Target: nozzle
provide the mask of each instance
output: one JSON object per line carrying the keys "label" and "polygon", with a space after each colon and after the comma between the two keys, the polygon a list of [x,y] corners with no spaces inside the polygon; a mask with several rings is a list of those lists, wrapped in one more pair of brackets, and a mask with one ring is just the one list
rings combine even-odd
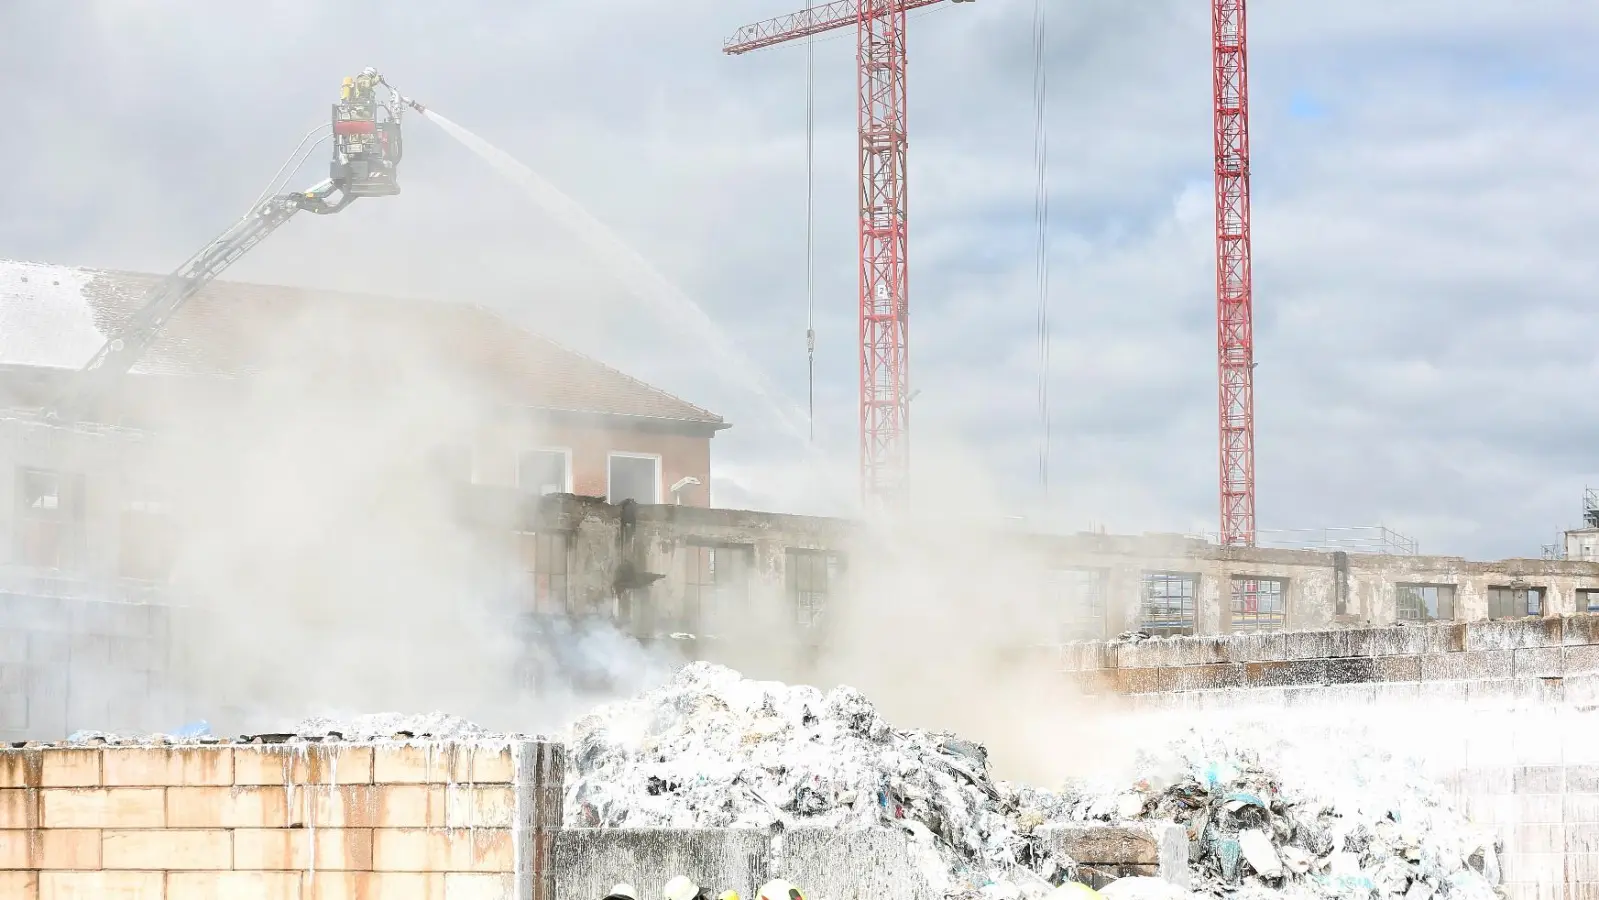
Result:
{"label": "nozzle", "polygon": [[401,96],[401,101],[406,105],[414,109],[420,113],[425,114],[427,111],[425,106],[419,102],[407,97]]}

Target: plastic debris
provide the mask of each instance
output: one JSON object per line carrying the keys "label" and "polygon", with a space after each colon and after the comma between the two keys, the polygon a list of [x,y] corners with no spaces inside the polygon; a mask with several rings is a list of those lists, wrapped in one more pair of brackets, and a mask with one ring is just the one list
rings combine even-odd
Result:
{"label": "plastic debris", "polygon": [[[681,668],[668,683],[635,699],[603,707],[573,725],[568,736],[569,758],[565,813],[568,825],[590,827],[854,827],[899,829],[908,835],[930,887],[939,893],[1010,900],[1013,889],[1037,898],[1075,871],[1073,860],[1051,856],[1033,830],[1045,822],[1064,820],[1066,810],[1057,794],[994,782],[988,770],[987,753],[980,745],[945,734],[892,728],[860,692],[845,686],[824,693],[812,687],[749,680],[722,666],[698,662]],[[1129,810],[1135,814],[1143,807],[1143,794],[1133,793]]]}
{"label": "plastic debris", "polygon": [[[1219,897],[1245,891],[1347,899],[1488,900],[1500,878],[1498,844],[1491,831],[1471,827],[1417,762],[1393,756],[1348,735],[1306,734],[1294,737],[1266,722],[1233,722],[1210,731],[1194,731],[1140,760],[1133,782],[1144,798],[1142,813],[1134,820],[1177,822],[1188,829],[1192,892]],[[1109,822],[1123,817],[1125,786],[1114,783],[1069,785],[1065,792],[1072,820]],[[1172,778],[1173,756],[1181,760],[1182,776]]]}
{"label": "plastic debris", "polygon": [[[596,827],[865,827],[903,830],[933,894],[979,900],[1043,900],[1076,879],[1075,861],[1047,854],[1041,836],[1047,824],[1073,822],[1174,822],[1186,827],[1190,843],[1190,896],[1351,900],[1492,900],[1499,876],[1498,845],[1491,833],[1472,829],[1417,766],[1351,740],[1328,740],[1320,734],[1289,738],[1281,728],[1232,724],[1151,749],[1124,778],[1047,790],[993,780],[983,747],[950,735],[892,728],[861,693],[845,686],[829,690],[749,680],[724,667],[695,662],[654,692],[596,710],[570,728],[566,812],[569,825]],[[1176,900],[1185,892],[1157,879],[1124,878],[1105,886],[1103,900]]]}
{"label": "plastic debris", "polygon": [[1281,860],[1271,841],[1262,830],[1246,829],[1239,832],[1238,843],[1243,857],[1255,871],[1263,878],[1273,879],[1281,876],[1283,869]]}

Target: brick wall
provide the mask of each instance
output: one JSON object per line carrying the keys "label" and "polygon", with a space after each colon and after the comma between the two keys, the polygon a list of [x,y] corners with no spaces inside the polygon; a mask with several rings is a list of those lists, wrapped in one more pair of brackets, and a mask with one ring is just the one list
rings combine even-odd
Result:
{"label": "brick wall", "polygon": [[701,485],[685,487],[681,495],[683,505],[709,506],[711,437],[634,428],[544,423],[534,427],[490,429],[476,438],[474,480],[483,485],[515,486],[518,454],[527,449],[567,449],[570,453],[573,493],[584,496],[606,497],[608,492],[608,459],[611,452],[657,455],[661,458],[660,503],[670,503],[669,487],[684,476],[697,477]]}
{"label": "brick wall", "polygon": [[558,746],[528,741],[493,743],[415,743],[11,748],[0,750],[0,896],[20,900],[115,897],[130,900],[179,900],[241,897],[287,900],[382,897],[427,900],[547,900],[550,896],[549,836],[559,821],[563,756]]}

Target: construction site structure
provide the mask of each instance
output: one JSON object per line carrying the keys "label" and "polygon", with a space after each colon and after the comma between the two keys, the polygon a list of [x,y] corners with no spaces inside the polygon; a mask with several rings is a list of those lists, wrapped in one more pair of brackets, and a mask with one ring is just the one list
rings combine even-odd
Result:
{"label": "construction site structure", "polygon": [[[307,133],[248,212],[148,292],[139,310],[98,350],[43,412],[47,419],[74,423],[94,415],[97,403],[139,361],[173,317],[189,299],[298,212],[326,215],[340,212],[358,198],[399,194],[397,167],[402,155],[400,124],[402,108],[409,106],[420,111],[422,106],[401,96],[370,66],[359,75],[344,79],[339,101],[333,105],[330,122]],[[284,186],[317,147],[332,138],[330,177],[303,191],[283,191]]]}
{"label": "construction site structure", "polygon": [[[862,498],[887,503],[904,501],[909,467],[908,200],[906,182],[906,14],[943,0],[840,0],[744,26],[723,43],[724,54],[738,55],[854,24],[857,32],[859,157],[860,470]],[[1217,329],[1218,333],[1220,544],[1251,547],[1256,540],[1249,150],[1246,0],[1212,0]]]}
{"label": "construction site structure", "polygon": [[860,466],[862,499],[889,507],[906,501],[909,460],[908,227],[906,141],[906,13],[943,0],[839,0],[743,27],[723,43],[723,52],[733,56],[854,24],[857,30],[859,158]]}
{"label": "construction site structure", "polygon": [[1253,377],[1252,268],[1250,221],[1249,137],[1246,0],[1213,0],[1213,71],[1219,410],[1221,543],[1225,546],[1253,546],[1256,539]]}

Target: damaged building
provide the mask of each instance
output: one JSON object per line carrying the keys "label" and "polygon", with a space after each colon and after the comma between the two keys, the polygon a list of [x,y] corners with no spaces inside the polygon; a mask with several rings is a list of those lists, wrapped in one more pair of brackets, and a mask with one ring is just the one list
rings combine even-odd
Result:
{"label": "damaged building", "polygon": [[[186,306],[92,422],[50,425],[34,414],[135,307],[150,277],[9,262],[0,266],[0,391],[11,413],[0,419],[0,548],[0,683],[22,687],[0,696],[0,736],[48,736],[109,721],[153,728],[184,713],[177,707],[150,721],[137,711],[169,684],[183,611],[224,590],[245,610],[273,606],[289,595],[313,609],[369,596],[370,562],[409,577],[405,564],[430,553],[512,624],[598,623],[687,656],[742,663],[730,650],[754,634],[817,654],[847,629],[870,634],[918,612],[916,597],[941,595],[925,608],[988,628],[987,643],[1040,650],[1137,631],[1155,635],[1212,635],[1570,615],[1599,608],[1599,563],[1575,559],[1474,562],[1443,556],[1229,548],[1178,535],[1024,534],[983,523],[944,523],[885,534],[857,521],[711,508],[710,441],[727,423],[706,411],[469,305],[216,282]],[[96,672],[95,691],[67,687],[86,668]],[[374,529],[373,547],[349,544],[350,531]]]}

